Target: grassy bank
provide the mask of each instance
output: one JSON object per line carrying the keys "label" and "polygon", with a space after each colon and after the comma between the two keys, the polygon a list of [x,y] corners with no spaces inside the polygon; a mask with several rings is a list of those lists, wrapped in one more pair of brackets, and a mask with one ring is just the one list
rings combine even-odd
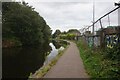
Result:
{"label": "grassy bank", "polygon": [[119,55],[120,57],[120,49],[118,48],[114,48],[117,50],[110,49],[106,50],[108,49],[104,50],[104,51],[98,48],[94,49],[94,50],[87,46],[83,40],[81,40],[77,42],[77,45],[80,51],[81,59],[82,57],[85,68],[87,72],[91,77],[91,79],[106,78],[112,79],[114,78],[119,79],[120,77],[120,61],[118,57]]}
{"label": "grassy bank", "polygon": [[47,65],[44,66],[35,72],[35,74],[30,74],[29,79],[31,80],[31,78],[42,78],[52,67],[53,66],[55,65],[58,60],[66,50],[67,49],[69,45],[64,45],[65,49],[61,51],[62,50],[58,51],[58,55]]}

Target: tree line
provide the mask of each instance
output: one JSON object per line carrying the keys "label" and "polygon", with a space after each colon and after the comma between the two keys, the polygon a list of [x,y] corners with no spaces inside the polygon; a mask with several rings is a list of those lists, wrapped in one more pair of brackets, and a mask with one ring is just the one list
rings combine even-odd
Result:
{"label": "tree line", "polygon": [[66,32],[67,31],[62,32],[58,29],[57,29],[52,36],[53,39],[62,39],[75,40],[77,36],[80,36],[81,32],[80,34],[79,30],[75,29],[71,29]]}
{"label": "tree line", "polygon": [[2,5],[2,37],[3,47],[16,46],[33,45],[39,45],[37,44],[41,45],[45,43],[45,42],[49,42],[49,39],[51,35],[51,31],[50,27],[46,24],[46,22],[43,17],[40,16],[38,12],[35,11],[33,7],[28,5],[28,3],[22,2],[23,3],[13,2],[3,2]]}

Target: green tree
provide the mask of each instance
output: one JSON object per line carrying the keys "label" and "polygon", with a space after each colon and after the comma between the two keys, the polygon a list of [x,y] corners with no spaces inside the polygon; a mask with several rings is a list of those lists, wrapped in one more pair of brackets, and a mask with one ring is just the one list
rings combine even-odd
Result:
{"label": "green tree", "polygon": [[8,43],[14,42],[12,43],[17,42],[18,42],[22,44],[23,45],[35,45],[37,44],[42,45],[45,41],[49,41],[49,36],[51,35],[51,31],[49,26],[48,26],[43,18],[43,17],[40,16],[38,12],[34,11],[34,7],[33,9],[32,6],[29,6],[28,3],[23,2],[22,4],[20,3],[15,2],[7,3],[9,2],[5,2],[3,3],[2,4],[2,14],[3,16],[2,21],[3,26],[2,30],[3,28],[2,34],[3,32],[3,43],[7,41],[6,40],[10,42]]}
{"label": "green tree", "polygon": [[44,37],[43,35],[44,41],[45,42],[49,42],[49,40],[51,36],[52,31],[48,25],[46,25],[43,30],[43,33]]}
{"label": "green tree", "polygon": [[61,33],[61,32],[58,28],[53,35],[52,37],[54,38],[58,37]]}
{"label": "green tree", "polygon": [[69,29],[67,33],[79,33],[80,34],[79,30],[75,29],[70,29],[70,31]]}

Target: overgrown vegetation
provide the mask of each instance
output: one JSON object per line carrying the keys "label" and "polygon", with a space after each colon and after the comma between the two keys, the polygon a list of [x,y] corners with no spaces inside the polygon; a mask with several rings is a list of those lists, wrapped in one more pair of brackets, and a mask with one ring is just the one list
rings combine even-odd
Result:
{"label": "overgrown vegetation", "polygon": [[80,51],[80,54],[83,60],[83,62],[87,71],[87,72],[91,77],[92,79],[105,78],[114,79],[112,78],[119,79],[120,77],[120,45],[116,45],[113,49],[109,49],[107,48],[104,50],[102,50],[98,48],[94,49],[94,50],[88,47],[83,40],[81,40],[77,42],[78,47]]}
{"label": "overgrown vegetation", "polygon": [[28,3],[22,2],[23,3],[13,2],[3,2],[2,5],[2,37],[3,47],[19,46],[26,45],[39,45],[37,44],[41,45],[45,42],[48,42],[50,37],[51,33],[50,27],[48,26],[43,18],[43,17],[40,16],[38,12],[35,11],[33,7],[28,5]]}

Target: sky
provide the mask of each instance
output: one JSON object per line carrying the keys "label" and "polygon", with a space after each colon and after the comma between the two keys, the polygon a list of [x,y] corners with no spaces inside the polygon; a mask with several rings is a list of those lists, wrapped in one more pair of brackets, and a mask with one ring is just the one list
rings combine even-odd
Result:
{"label": "sky", "polygon": [[[29,3],[29,5],[33,6],[38,13],[42,16],[53,31],[53,33],[56,29],[60,29],[62,31],[66,31],[70,29],[78,29],[78,30],[83,28],[87,26],[92,24],[93,18],[93,1],[91,0],[24,0],[24,1]],[[94,0],[95,10],[95,20],[96,20],[108,12],[114,9],[115,8],[117,7],[114,6],[114,2],[118,2],[120,0]],[[117,11],[115,12],[109,16],[111,23],[111,25],[116,25],[117,23]],[[104,26],[108,25],[108,16],[107,18],[103,19],[103,24]],[[23,1],[21,0],[16,0],[19,1]],[[97,27],[99,24],[98,22],[98,25],[96,24]]]}

